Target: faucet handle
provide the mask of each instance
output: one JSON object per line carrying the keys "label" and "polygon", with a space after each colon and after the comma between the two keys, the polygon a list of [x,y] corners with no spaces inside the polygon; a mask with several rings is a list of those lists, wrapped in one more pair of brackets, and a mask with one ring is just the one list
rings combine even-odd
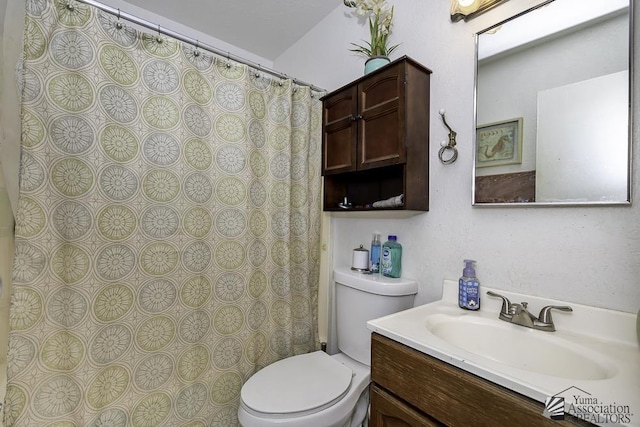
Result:
{"label": "faucet handle", "polygon": [[557,306],[549,305],[551,306],[546,306],[541,309],[538,317],[538,321],[542,323],[550,325],[553,329],[553,320],[551,314],[551,310],[554,309],[567,312],[573,312],[572,308],[569,306]]}
{"label": "faucet handle", "polygon": [[511,309],[512,305],[508,298],[506,297],[491,291],[487,291],[486,294],[493,297],[498,297],[502,299],[502,306],[500,312],[500,317],[508,316],[511,312],[512,311]]}

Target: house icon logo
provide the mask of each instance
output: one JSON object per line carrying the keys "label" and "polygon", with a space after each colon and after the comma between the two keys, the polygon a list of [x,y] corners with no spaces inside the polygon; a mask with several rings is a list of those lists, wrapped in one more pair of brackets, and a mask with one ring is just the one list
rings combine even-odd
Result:
{"label": "house icon logo", "polygon": [[545,400],[545,408],[543,412],[543,416],[550,419],[555,420],[565,420],[565,398],[561,395],[573,389],[581,394],[583,393],[590,396],[589,393],[577,387],[573,386],[551,396],[547,397]]}
{"label": "house icon logo", "polygon": [[545,403],[545,408],[542,415],[553,420],[564,420],[565,416],[564,410],[565,408],[565,404],[564,397],[556,396],[551,396],[546,398]]}
{"label": "house icon logo", "polygon": [[545,408],[542,415],[553,420],[564,420],[567,416],[571,418],[576,418],[594,424],[600,425],[607,424],[621,424],[625,425],[631,423],[634,414],[630,405],[614,401],[605,401],[575,386],[572,386],[545,399]]}

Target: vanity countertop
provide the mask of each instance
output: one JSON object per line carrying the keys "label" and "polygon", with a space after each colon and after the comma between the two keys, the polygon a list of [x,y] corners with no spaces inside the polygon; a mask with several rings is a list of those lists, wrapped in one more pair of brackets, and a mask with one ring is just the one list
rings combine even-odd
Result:
{"label": "vanity countertop", "polygon": [[[471,373],[543,403],[552,396],[564,397],[565,411],[599,425],[611,423],[640,426],[640,346],[637,339],[635,314],[628,313],[526,295],[481,286],[481,308],[476,311],[461,310],[457,304],[457,282],[445,280],[441,300],[370,321],[366,324],[370,330]],[[489,290],[505,296],[512,302],[528,302],[529,311],[536,315],[541,308],[548,305],[571,305],[573,312],[552,311],[556,332],[540,331],[498,320],[502,300],[485,294]]]}

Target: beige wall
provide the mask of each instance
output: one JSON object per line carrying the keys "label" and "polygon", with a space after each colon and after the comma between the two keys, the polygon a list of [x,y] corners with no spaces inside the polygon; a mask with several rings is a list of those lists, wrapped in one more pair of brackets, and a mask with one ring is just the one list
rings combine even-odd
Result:
{"label": "beige wall", "polygon": [[22,32],[24,23],[24,3],[19,1],[11,1],[6,4],[6,9],[0,3],[0,18],[4,18],[3,30],[1,34],[2,48],[0,53],[0,163],[4,170],[3,175],[4,179],[3,184],[7,190],[14,214],[17,206],[18,190],[18,182],[20,127],[20,112],[18,90],[15,70],[18,65],[22,50]]}

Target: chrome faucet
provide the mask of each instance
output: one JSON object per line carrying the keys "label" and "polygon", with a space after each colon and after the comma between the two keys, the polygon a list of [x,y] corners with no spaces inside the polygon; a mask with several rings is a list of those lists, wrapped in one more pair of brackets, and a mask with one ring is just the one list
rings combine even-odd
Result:
{"label": "chrome faucet", "polygon": [[499,316],[501,320],[534,329],[552,332],[555,328],[551,314],[552,309],[570,312],[574,310],[569,306],[554,306],[552,305],[543,307],[540,312],[538,318],[527,310],[528,305],[525,301],[519,304],[510,302],[508,298],[488,290],[487,295],[502,298],[502,305]]}

